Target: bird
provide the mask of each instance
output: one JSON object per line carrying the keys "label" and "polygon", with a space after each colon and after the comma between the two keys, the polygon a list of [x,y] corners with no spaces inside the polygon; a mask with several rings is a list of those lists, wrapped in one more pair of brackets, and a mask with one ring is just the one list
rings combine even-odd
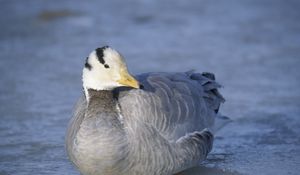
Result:
{"label": "bird", "polygon": [[129,73],[123,56],[117,51],[109,46],[105,46],[93,50],[86,59],[82,73],[83,90],[82,95],[77,102],[66,133],[66,148],[69,159],[83,175],[170,175],[179,173],[184,170],[198,165],[201,161],[205,160],[213,145],[215,120],[220,116],[219,111],[220,106],[225,100],[218,90],[222,86],[215,81],[214,74],[206,72],[198,74],[194,71],[180,72],[153,72],[145,73],[134,76]]}

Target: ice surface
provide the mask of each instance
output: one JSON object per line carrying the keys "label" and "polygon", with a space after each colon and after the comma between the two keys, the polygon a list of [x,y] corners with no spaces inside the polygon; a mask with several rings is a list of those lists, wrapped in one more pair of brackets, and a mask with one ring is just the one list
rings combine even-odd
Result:
{"label": "ice surface", "polygon": [[218,81],[224,86],[222,92],[227,100],[220,111],[234,120],[218,133],[213,150],[206,161],[200,166],[184,172],[185,175],[200,174],[208,175],[219,174],[229,175],[233,174],[296,175],[300,172],[300,50],[300,3],[296,0],[247,0],[243,1],[191,0],[187,1],[159,0],[100,1],[92,0],[88,1],[28,0],[0,0],[0,82],[0,175],[21,175],[35,174],[64,175],[75,175],[79,174],[67,159],[64,149],[64,134],[74,103],[81,93],[81,71],[86,56],[94,48],[108,44],[120,51],[126,58],[130,71],[134,73],[153,71],[185,71],[191,69],[214,72]]}

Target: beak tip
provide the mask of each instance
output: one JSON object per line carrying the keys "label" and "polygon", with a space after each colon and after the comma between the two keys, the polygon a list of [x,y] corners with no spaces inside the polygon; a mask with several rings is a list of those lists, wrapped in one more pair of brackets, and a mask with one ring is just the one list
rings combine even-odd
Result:
{"label": "beak tip", "polygon": [[132,87],[136,89],[140,89],[140,83],[138,81],[137,84],[133,86]]}
{"label": "beak tip", "polygon": [[122,75],[120,80],[116,81],[123,86],[132,87],[130,88],[140,89],[141,86],[139,85],[141,85],[138,80],[137,80],[132,76],[128,73],[126,73]]}

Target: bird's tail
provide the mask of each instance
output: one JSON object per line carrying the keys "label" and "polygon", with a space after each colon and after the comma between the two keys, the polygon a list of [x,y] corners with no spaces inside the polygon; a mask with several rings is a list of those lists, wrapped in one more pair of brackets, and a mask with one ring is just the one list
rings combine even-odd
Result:
{"label": "bird's tail", "polygon": [[185,73],[193,80],[195,80],[203,87],[204,93],[204,99],[208,107],[209,108],[214,111],[216,116],[215,119],[214,127],[212,128],[211,129],[213,133],[215,133],[225,126],[227,124],[232,121],[229,117],[224,116],[219,113],[219,109],[222,102],[223,104],[225,101],[224,97],[222,96],[218,90],[218,89],[222,87],[215,79],[215,75],[212,73],[206,72],[200,73],[196,73],[192,70]]}

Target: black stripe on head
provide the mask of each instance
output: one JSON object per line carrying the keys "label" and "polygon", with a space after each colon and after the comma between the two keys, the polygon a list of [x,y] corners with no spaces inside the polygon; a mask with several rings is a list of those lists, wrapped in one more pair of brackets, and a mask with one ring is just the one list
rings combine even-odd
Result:
{"label": "black stripe on head", "polygon": [[92,67],[88,62],[88,58],[87,56],[85,64],[85,68],[89,69],[90,71],[92,68]]}
{"label": "black stripe on head", "polygon": [[96,54],[98,59],[100,63],[104,65],[105,63],[105,61],[103,57],[104,57],[104,50],[110,47],[108,46],[103,46],[105,47],[97,48],[96,50]]}

